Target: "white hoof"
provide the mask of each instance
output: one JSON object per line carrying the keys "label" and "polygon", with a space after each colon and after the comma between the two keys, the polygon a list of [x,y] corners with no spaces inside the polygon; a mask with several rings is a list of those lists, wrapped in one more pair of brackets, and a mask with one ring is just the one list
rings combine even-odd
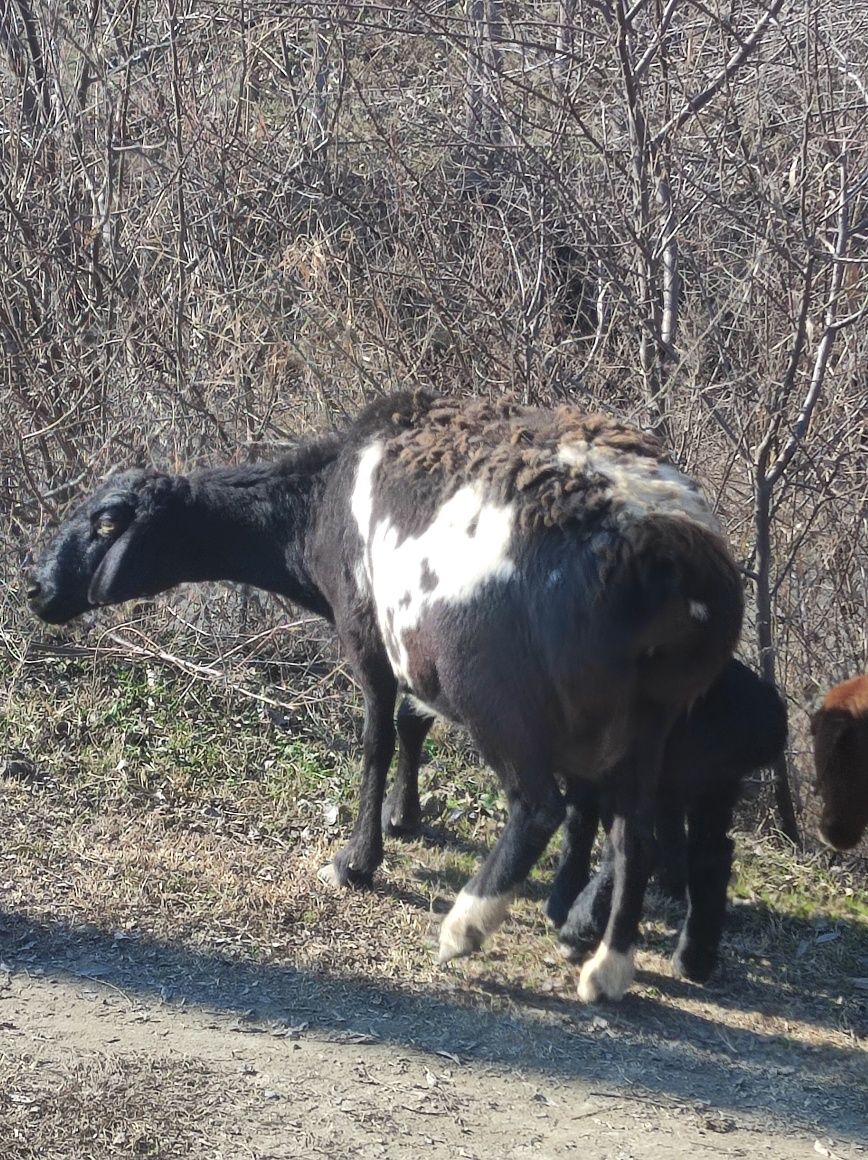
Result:
{"label": "white hoof", "polygon": [[438,962],[442,965],[454,958],[468,955],[479,949],[484,941],[502,922],[506,915],[511,899],[509,895],[479,897],[462,890],[441,927],[439,943]]}
{"label": "white hoof", "polygon": [[601,943],[594,955],[582,968],[578,988],[578,996],[583,1002],[592,1003],[601,997],[619,1001],[629,987],[634,975],[634,953],[632,948],[625,954],[609,949],[605,943]]}
{"label": "white hoof", "polygon": [[317,873],[318,880],[326,885],[336,889],[341,889],[341,884],[338,878],[334,864],[330,862],[321,867]]}

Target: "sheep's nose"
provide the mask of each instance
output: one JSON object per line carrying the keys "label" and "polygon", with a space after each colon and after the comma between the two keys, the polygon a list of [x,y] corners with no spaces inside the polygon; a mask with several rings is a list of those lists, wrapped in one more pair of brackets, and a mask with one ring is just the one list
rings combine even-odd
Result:
{"label": "sheep's nose", "polygon": [[32,602],[39,598],[42,593],[42,586],[35,577],[30,577],[26,583],[25,592],[27,599]]}

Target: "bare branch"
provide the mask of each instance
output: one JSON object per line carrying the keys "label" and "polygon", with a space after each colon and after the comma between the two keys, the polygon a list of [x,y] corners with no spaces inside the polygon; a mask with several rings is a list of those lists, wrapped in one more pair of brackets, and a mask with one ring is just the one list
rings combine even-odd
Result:
{"label": "bare branch", "polygon": [[847,153],[843,148],[839,158],[840,199],[837,228],[834,247],[830,288],[825,311],[825,327],[817,349],[810,382],[798,416],[786,444],[775,462],[766,475],[766,484],[772,488],[786,471],[801,445],[822,390],[829,361],[837,332],[836,324],[838,303],[842,287],[845,268],[844,260],[850,236],[849,225],[849,204],[847,174]]}
{"label": "bare branch", "polygon": [[681,110],[671,118],[657,133],[654,138],[655,144],[660,144],[675,133],[691,118],[703,109],[738,71],[760,43],[769,25],[778,15],[787,0],[774,0],[759,20],[750,34],[745,38],[740,47],[708,85],[685,102]]}

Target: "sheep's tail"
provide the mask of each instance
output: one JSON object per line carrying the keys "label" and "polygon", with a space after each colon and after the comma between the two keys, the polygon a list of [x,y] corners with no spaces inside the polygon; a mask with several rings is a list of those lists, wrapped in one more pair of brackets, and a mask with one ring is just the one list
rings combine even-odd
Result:
{"label": "sheep's tail", "polygon": [[632,649],[645,691],[655,700],[690,699],[708,687],[731,656],[739,639],[745,603],[739,573],[725,541],[712,531],[683,517],[655,516],[643,520],[624,534],[628,549],[627,573],[633,626]]}

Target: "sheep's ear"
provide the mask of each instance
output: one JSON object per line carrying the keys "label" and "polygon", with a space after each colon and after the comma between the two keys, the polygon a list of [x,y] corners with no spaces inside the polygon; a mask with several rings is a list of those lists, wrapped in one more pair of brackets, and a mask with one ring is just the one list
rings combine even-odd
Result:
{"label": "sheep's ear", "polygon": [[94,606],[119,603],[135,597],[151,594],[152,574],[155,562],[153,554],[143,550],[146,534],[141,526],[134,522],[108,550],[91,579],[88,592],[88,602]]}

